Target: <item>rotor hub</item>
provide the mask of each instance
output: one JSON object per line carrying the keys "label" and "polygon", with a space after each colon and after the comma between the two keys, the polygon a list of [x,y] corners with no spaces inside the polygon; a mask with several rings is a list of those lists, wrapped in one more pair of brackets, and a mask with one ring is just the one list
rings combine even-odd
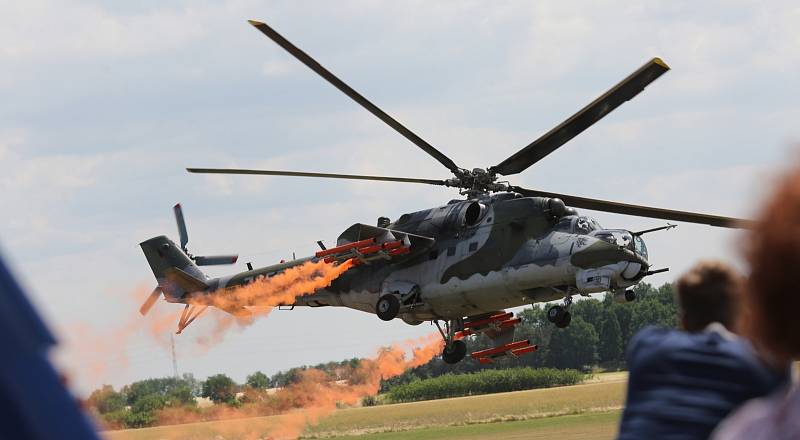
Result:
{"label": "rotor hub", "polygon": [[491,192],[508,191],[510,187],[505,183],[497,183],[498,175],[491,169],[474,168],[470,170],[460,168],[454,173],[456,177],[449,179],[445,181],[446,186],[461,188],[461,194],[469,195],[471,197],[486,194]]}

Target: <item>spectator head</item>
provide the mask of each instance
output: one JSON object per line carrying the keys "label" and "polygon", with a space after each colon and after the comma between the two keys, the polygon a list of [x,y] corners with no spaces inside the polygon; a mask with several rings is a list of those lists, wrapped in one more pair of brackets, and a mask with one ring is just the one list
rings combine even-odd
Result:
{"label": "spectator head", "polygon": [[739,291],[742,282],[740,277],[736,271],[724,263],[713,261],[698,263],[677,281],[677,298],[681,323],[685,330],[692,332],[700,331],[713,322],[719,322],[729,329],[733,326],[738,309]]}
{"label": "spectator head", "polygon": [[797,281],[800,270],[800,166],[797,166],[778,182],[776,189],[763,207],[746,243],[746,257],[751,268],[751,273],[744,291],[743,303],[749,315],[742,325],[744,331],[756,344],[781,360],[786,360],[800,356],[800,286]]}

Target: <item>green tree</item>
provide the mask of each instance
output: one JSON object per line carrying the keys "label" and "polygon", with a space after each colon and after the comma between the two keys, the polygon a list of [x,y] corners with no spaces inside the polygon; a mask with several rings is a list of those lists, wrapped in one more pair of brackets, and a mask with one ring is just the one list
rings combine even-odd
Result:
{"label": "green tree", "polygon": [[216,403],[234,402],[237,385],[231,378],[224,374],[216,374],[218,375],[210,376],[204,383],[202,389],[202,396],[209,398]]}
{"label": "green tree", "polygon": [[284,372],[283,371],[279,372],[272,376],[270,383],[270,387],[284,387],[300,380],[301,374],[306,368],[304,367],[300,367],[298,368],[292,368]]}
{"label": "green tree", "polygon": [[622,360],[622,336],[620,326],[616,316],[613,312],[607,311],[601,325],[599,336],[598,351],[599,359],[603,362],[617,362]]}
{"label": "green tree", "polygon": [[585,370],[595,364],[597,360],[597,352],[598,336],[593,327],[578,316],[573,316],[570,324],[567,328],[554,331],[550,339],[548,355],[548,363],[553,367]]}
{"label": "green tree", "polygon": [[138,412],[132,411],[128,411],[122,414],[122,421],[126,427],[131,428],[140,428],[149,426],[155,422],[155,416],[152,411]]}
{"label": "green tree", "polygon": [[573,316],[579,316],[586,322],[592,325],[596,332],[600,333],[600,327],[605,315],[605,309],[602,302],[599,300],[594,298],[578,299],[572,305],[570,311]]}
{"label": "green tree", "polygon": [[632,336],[630,323],[633,315],[633,304],[626,304],[612,303],[610,307],[610,311],[615,314],[616,318],[621,330],[622,346],[622,350],[624,351],[629,341]]}
{"label": "green tree", "polygon": [[188,385],[185,385],[171,389],[167,395],[165,395],[167,404],[171,406],[177,406],[188,405],[192,406],[196,405],[195,397],[192,391],[192,388]]}
{"label": "green tree", "polygon": [[135,413],[145,413],[149,412],[151,413],[157,410],[163,409],[166,405],[167,401],[164,397],[157,394],[149,394],[137,400],[131,407],[131,411]]}
{"label": "green tree", "polygon": [[113,386],[109,385],[103,385],[100,389],[94,390],[87,400],[87,404],[92,407],[96,408],[99,413],[104,414],[120,410],[124,408],[126,404],[125,398],[123,394],[114,390]]}
{"label": "green tree", "polygon": [[202,382],[196,379],[192,373],[183,373],[181,377],[182,381],[189,387],[193,396],[200,396],[202,391]]}
{"label": "green tree", "polygon": [[153,394],[161,396],[179,403],[188,403],[191,399],[187,397],[192,395],[192,384],[184,378],[168,377],[166,378],[155,378],[138,381],[124,387],[121,391],[125,396],[128,405],[134,405],[136,401],[148,395]]}
{"label": "green tree", "polygon": [[257,389],[262,389],[269,388],[270,382],[269,377],[260,371],[256,371],[256,372],[246,377],[246,385],[252,388]]}
{"label": "green tree", "polygon": [[640,330],[648,325],[652,325],[664,327],[676,327],[677,323],[677,312],[675,308],[665,304],[659,300],[660,298],[649,298],[635,304],[632,309],[631,319],[629,324],[630,328],[629,333],[633,335]]}

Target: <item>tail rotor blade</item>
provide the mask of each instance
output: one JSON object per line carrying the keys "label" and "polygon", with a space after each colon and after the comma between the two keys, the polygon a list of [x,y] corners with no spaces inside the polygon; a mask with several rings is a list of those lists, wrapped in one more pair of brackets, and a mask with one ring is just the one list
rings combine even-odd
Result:
{"label": "tail rotor blade", "polygon": [[238,255],[217,255],[215,256],[195,256],[194,259],[196,265],[200,266],[217,265],[234,264],[238,259]]}
{"label": "tail rotor blade", "polygon": [[151,293],[142,305],[139,311],[142,316],[145,316],[150,310],[155,303],[159,298],[162,293],[160,287],[156,287]]}
{"label": "tail rotor blade", "polygon": [[182,210],[180,202],[173,207],[180,238],[180,244],[182,249],[186,252],[186,246],[188,242],[188,235]]}

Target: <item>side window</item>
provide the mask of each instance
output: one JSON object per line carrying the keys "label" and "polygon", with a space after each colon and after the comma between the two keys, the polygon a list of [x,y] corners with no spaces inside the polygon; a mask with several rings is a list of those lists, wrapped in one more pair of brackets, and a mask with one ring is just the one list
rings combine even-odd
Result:
{"label": "side window", "polygon": [[560,219],[558,223],[556,224],[555,229],[556,231],[569,233],[571,231],[572,223],[574,217],[567,216]]}

